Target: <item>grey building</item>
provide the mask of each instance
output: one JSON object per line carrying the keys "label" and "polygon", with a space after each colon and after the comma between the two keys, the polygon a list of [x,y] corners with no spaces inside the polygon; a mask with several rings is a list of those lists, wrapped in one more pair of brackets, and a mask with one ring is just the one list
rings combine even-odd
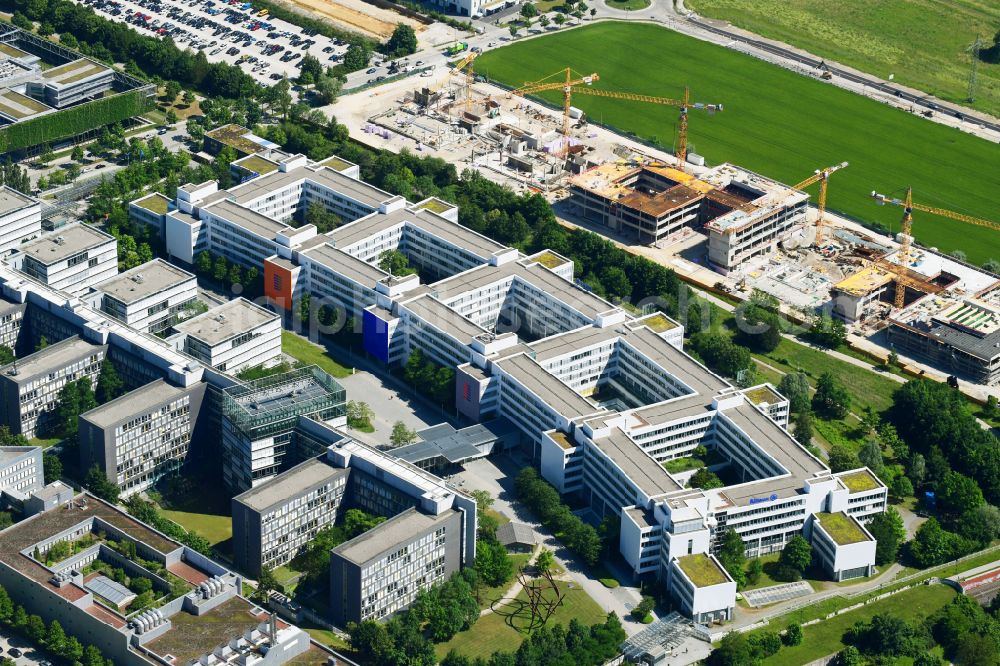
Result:
{"label": "grey building", "polygon": [[410,604],[418,592],[444,580],[461,567],[462,512],[451,508],[437,515],[428,515],[411,508],[358,537],[339,546],[332,551],[330,565],[332,620],[343,627],[349,622],[385,619]]}
{"label": "grey building", "polygon": [[96,379],[107,352],[107,345],[96,345],[77,336],[73,336],[5,366],[0,371],[0,413],[3,423],[8,424],[12,432],[31,438],[51,423],[60,390],[69,382],[88,377],[92,385],[96,385]]}
{"label": "grey building", "polygon": [[0,446],[0,490],[6,492],[13,491],[18,494],[27,494],[42,488],[44,479],[42,459],[43,455],[41,447]]}
{"label": "grey building", "polygon": [[146,490],[162,478],[180,469],[187,456],[206,390],[206,385],[203,381],[187,388],[180,388],[158,379],[80,416],[79,425],[79,442],[81,469],[87,470],[96,465],[117,485],[124,497]]}
{"label": "grey building", "polygon": [[29,81],[26,86],[27,94],[44,102],[50,107],[61,108],[97,97],[113,88],[114,80],[114,71],[106,66],[85,58],[81,58],[43,71],[38,80]]}
{"label": "grey building", "polygon": [[118,270],[117,255],[117,240],[112,236],[86,224],[75,224],[60,229],[47,235],[19,246],[18,252],[9,259],[9,263],[27,275],[53,288],[75,295],[85,294],[89,287],[117,275]]}
{"label": "grey building", "polygon": [[0,299],[0,345],[8,347],[13,351],[16,350],[19,339],[26,308],[26,304],[22,303],[12,303],[6,300]]}

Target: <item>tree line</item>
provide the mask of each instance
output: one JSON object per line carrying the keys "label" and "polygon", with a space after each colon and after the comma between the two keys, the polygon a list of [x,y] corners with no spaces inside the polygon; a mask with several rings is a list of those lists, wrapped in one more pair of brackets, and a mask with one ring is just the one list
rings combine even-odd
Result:
{"label": "tree line", "polygon": [[599,562],[603,549],[602,540],[596,529],[571,512],[569,507],[561,501],[561,497],[556,489],[542,478],[533,467],[527,467],[521,470],[515,480],[515,490],[518,500],[522,502],[537,515],[541,523],[550,529],[566,544],[569,549],[575,552],[589,565],[594,566]]}

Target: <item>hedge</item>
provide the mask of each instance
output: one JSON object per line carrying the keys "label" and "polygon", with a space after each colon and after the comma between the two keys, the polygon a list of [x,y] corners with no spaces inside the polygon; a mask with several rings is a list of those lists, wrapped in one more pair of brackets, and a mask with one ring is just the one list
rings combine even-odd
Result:
{"label": "hedge", "polygon": [[0,130],[0,153],[6,153],[71,137],[84,132],[121,121],[144,113],[152,108],[152,102],[140,91],[130,91],[11,125]]}

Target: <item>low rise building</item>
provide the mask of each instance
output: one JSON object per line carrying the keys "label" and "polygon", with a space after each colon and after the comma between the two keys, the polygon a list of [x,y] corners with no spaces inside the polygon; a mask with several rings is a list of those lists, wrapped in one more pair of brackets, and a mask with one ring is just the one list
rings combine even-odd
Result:
{"label": "low rise building", "polygon": [[0,450],[0,490],[8,494],[25,495],[41,489],[44,485],[43,462],[43,452],[41,447],[3,446]]}
{"label": "low rise building", "polygon": [[55,411],[58,405],[59,392],[68,382],[88,378],[94,387],[107,351],[107,345],[96,345],[76,335],[48,346],[22,359],[16,360],[0,369],[0,395],[3,423],[7,424],[13,433],[21,434],[30,439],[42,433],[55,424]]}
{"label": "low rise building", "polygon": [[102,64],[85,58],[80,58],[42,71],[40,78],[28,82],[26,86],[27,94],[44,102],[50,107],[59,109],[102,96],[106,92],[113,88],[114,80],[114,70]]}
{"label": "low rise building", "polygon": [[164,331],[177,321],[179,315],[193,305],[197,299],[197,278],[193,275],[158,258],[127,271],[94,286],[95,298],[99,301],[96,305],[104,312],[140,332],[157,333]]}
{"label": "low rise building", "polygon": [[671,561],[667,578],[670,591],[681,612],[702,624],[708,624],[733,620],[737,584],[712,554],[694,553],[681,556]]}
{"label": "low rise building", "polygon": [[[48,622],[57,621],[83,644],[95,646],[109,659],[122,666],[184,665],[213,663],[237,665],[278,666],[291,662],[311,666],[323,666],[331,654],[312,648],[306,632],[276,618],[242,597],[242,578],[191,549],[172,540],[120,510],[88,494],[82,494],[0,531],[0,583],[15,603]],[[109,581],[101,573],[123,568],[131,581],[146,579],[154,602],[143,610],[135,609],[135,591]],[[49,556],[58,544],[61,552],[58,556]]]}
{"label": "low rise building", "polygon": [[159,480],[179,470],[185,461],[194,435],[207,386],[202,382],[186,388],[177,387],[159,379],[80,415],[78,436],[81,470],[88,470],[96,465],[119,490],[123,498],[149,489]]}
{"label": "low rise building", "polygon": [[832,580],[843,581],[872,575],[874,571],[876,540],[857,519],[843,512],[814,514],[811,523],[811,541],[815,555]]}
{"label": "low rise building", "polygon": [[215,369],[234,374],[247,367],[262,366],[266,367],[276,363],[281,353],[281,325],[280,316],[244,298],[238,298],[175,325],[176,335],[170,338],[178,348]]}
{"label": "low rise building", "polygon": [[19,248],[23,242],[41,234],[41,205],[39,201],[31,197],[24,195],[5,185],[0,188],[0,255],[4,255]]}
{"label": "low rise building", "polygon": [[8,259],[9,263],[27,275],[55,289],[77,296],[86,294],[90,287],[113,277],[118,273],[117,241],[114,237],[88,225],[79,223],[64,227],[32,241],[20,245],[17,252]]}

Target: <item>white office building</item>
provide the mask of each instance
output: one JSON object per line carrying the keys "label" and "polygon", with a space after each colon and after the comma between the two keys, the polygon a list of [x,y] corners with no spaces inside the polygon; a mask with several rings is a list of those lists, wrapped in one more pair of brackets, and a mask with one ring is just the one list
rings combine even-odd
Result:
{"label": "white office building", "polygon": [[23,241],[38,236],[41,232],[41,205],[39,201],[20,193],[6,185],[0,188],[0,256],[4,255],[17,249]]}
{"label": "white office building", "polygon": [[197,280],[195,276],[160,259],[155,259],[94,286],[95,306],[107,314],[141,332],[158,333],[170,327],[184,311],[190,308],[197,299]]}
{"label": "white office building", "polygon": [[116,276],[118,272],[117,241],[114,237],[86,224],[79,223],[67,226],[19,246],[16,253],[7,259],[8,263],[25,274],[55,289],[77,296],[86,294],[90,287]]}
{"label": "white office building", "polygon": [[216,307],[202,314],[175,325],[176,334],[169,339],[189,355],[218,370],[234,374],[247,367],[274,365],[281,355],[281,327],[280,316],[241,297]]}

